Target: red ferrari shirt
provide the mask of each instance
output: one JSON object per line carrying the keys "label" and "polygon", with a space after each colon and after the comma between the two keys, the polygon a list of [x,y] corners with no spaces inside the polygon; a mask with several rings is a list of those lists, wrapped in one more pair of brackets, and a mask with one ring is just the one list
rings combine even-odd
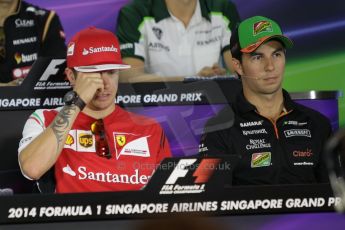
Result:
{"label": "red ferrari shirt", "polygon": [[[152,174],[157,166],[163,158],[171,156],[169,145],[163,130],[157,122],[150,118],[128,112],[116,105],[116,109],[109,115],[103,119],[105,134],[111,155],[110,159],[96,155],[96,139],[90,129],[92,123],[97,120],[83,113],[79,114],[70,131],[62,151],[55,165],[56,193],[81,192],[112,191],[135,190],[141,189],[149,180]],[[19,150],[21,150],[52,122],[59,110],[37,110],[30,117],[24,128],[22,141]]]}

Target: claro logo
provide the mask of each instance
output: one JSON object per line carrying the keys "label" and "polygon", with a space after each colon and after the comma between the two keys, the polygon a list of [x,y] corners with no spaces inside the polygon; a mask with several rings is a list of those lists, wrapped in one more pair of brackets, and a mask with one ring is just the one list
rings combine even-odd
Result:
{"label": "claro logo", "polygon": [[310,157],[314,154],[313,153],[311,149],[307,149],[303,151],[299,150],[297,150],[293,151],[293,156],[296,157]]}

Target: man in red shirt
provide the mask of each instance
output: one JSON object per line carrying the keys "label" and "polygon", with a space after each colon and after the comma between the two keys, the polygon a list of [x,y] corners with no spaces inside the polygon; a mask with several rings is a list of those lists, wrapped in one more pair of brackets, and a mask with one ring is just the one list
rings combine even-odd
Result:
{"label": "man in red shirt", "polygon": [[116,94],[118,87],[119,70],[131,67],[122,63],[118,40],[110,31],[94,28],[88,28],[77,33],[68,44],[66,74],[74,89],[64,96],[65,106],[51,110],[37,110],[29,118],[25,125],[19,147],[19,163],[24,176],[33,180],[38,180],[54,166],[55,192],[59,193],[74,192],[137,190],[142,188],[148,181],[157,165],[163,158],[171,156],[169,144],[163,131],[159,124],[152,119],[128,112],[114,104]]}

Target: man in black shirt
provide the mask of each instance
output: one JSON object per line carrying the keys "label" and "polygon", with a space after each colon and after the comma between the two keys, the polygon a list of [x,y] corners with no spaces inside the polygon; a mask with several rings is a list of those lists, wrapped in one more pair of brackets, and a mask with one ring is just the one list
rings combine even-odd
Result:
{"label": "man in black shirt", "polygon": [[59,18],[54,11],[46,10],[19,0],[0,0],[0,86],[11,86],[18,85],[26,76],[35,60],[40,56],[48,56],[60,58],[65,58],[66,50],[64,33]]}
{"label": "man in black shirt", "polygon": [[[241,77],[243,90],[237,96],[237,100],[232,103],[231,108],[233,112],[226,109],[222,111],[206,125],[201,144],[201,153],[206,155],[219,154],[238,154],[241,159],[239,165],[234,169],[233,185],[266,184],[279,184],[327,182],[328,178],[322,156],[323,145],[332,132],[328,119],[316,111],[295,103],[291,99],[288,93],[282,89],[282,84],[285,67],[286,55],[286,48],[290,48],[294,45],[291,40],[283,35],[279,25],[273,20],[260,16],[256,16],[245,20],[240,24],[232,38],[232,53],[235,70]],[[230,118],[233,113],[234,122],[227,122],[222,130],[215,131],[209,126],[214,126],[226,117]]]}

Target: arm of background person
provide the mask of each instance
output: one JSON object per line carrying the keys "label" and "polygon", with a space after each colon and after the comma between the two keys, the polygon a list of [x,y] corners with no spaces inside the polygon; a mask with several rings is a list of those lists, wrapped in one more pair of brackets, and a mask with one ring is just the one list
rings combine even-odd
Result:
{"label": "arm of background person", "polygon": [[[228,1],[223,13],[225,17],[228,21],[228,25],[224,32],[225,34],[230,32],[230,36],[232,33],[240,22],[241,20],[236,6],[232,1]],[[234,73],[234,70],[232,62],[232,56],[230,50],[230,37],[227,37],[223,42],[223,47],[222,54],[224,62],[227,68],[230,72],[230,73]]]}
{"label": "arm of background person", "polygon": [[21,78],[17,78],[19,79],[16,79],[6,83],[0,83],[0,87],[3,86],[18,86],[22,83],[23,79]]}
{"label": "arm of background person", "polygon": [[227,50],[223,52],[223,56],[224,62],[227,68],[231,74],[234,73],[233,61],[232,60],[232,55],[230,51],[231,50]]}
{"label": "arm of background person", "polygon": [[59,18],[57,14],[53,11],[50,11],[46,20],[44,24],[44,28],[42,36],[42,45],[38,56],[65,58],[66,54],[65,36],[64,31]]}

